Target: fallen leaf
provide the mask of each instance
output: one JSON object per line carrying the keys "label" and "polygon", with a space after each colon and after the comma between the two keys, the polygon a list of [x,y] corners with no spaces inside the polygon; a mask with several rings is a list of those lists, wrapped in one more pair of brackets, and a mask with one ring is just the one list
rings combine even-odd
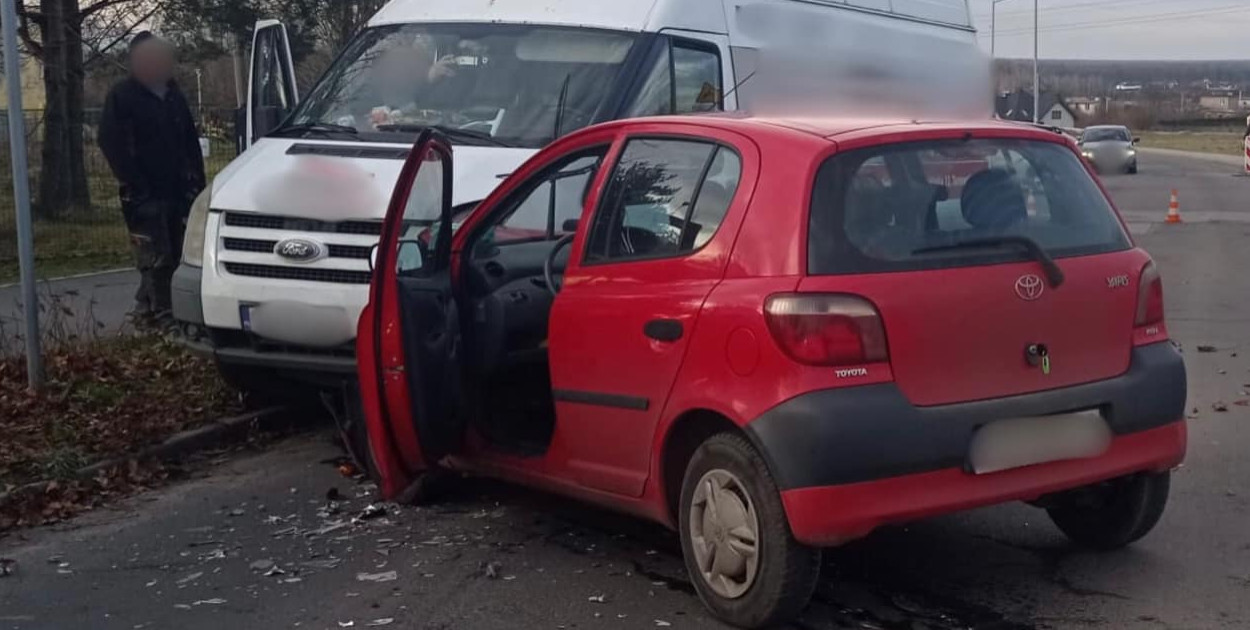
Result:
{"label": "fallen leaf", "polygon": [[1214,346],[1208,345],[1200,345],[1196,348],[1199,353],[1213,353],[1218,352],[1218,348]]}
{"label": "fallen leaf", "polygon": [[1212,408],[1215,412],[1222,413],[1227,412],[1229,408],[1227,404],[1221,401],[1219,402],[1213,403]]}

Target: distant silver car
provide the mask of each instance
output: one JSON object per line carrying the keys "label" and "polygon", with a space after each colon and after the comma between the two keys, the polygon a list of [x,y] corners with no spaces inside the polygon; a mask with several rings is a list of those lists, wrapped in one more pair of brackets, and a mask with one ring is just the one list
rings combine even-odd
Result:
{"label": "distant silver car", "polygon": [[1104,125],[1087,127],[1080,137],[1079,144],[1083,155],[1100,173],[1119,172],[1133,174],[1138,173],[1138,165],[1136,145],[1138,141],[1127,127],[1121,126]]}

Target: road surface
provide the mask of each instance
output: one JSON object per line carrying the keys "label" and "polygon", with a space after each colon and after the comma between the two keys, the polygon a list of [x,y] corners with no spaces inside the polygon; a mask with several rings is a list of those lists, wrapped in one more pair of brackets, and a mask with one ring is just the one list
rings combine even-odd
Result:
{"label": "road surface", "polygon": [[[275,451],[229,460],[201,478],[144,495],[65,527],[33,531],[0,543],[0,555],[18,560],[16,574],[0,580],[0,628],[196,629],[389,627],[422,629],[719,628],[690,592],[673,535],[655,527],[542,495],[486,482],[462,483],[445,503],[351,524],[368,504],[369,490],[343,478],[329,462],[339,454],[323,436],[291,439]],[[1250,179],[1233,177],[1218,163],[1143,157],[1141,176],[1108,178],[1107,184],[1164,273],[1172,334],[1184,347],[1191,378],[1191,456],[1175,477],[1171,507],[1154,534],[1130,550],[1106,555],[1073,551],[1040,511],[1023,505],[999,506],[887,529],[828,554],[817,601],[795,628],[988,629],[1101,628],[1166,629],[1246,628],[1250,618],[1250,408],[1235,404],[1250,397],[1250,238]],[[1181,189],[1187,224],[1160,226],[1173,187]],[[347,499],[327,511],[329,491]],[[1216,347],[1214,353],[1198,353],[1199,345]]]}

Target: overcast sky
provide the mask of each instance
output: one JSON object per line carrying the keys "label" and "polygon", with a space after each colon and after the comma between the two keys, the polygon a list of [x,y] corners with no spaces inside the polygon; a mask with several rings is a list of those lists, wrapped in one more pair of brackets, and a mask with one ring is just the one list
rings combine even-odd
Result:
{"label": "overcast sky", "polygon": [[[1043,58],[1108,59],[1173,59],[1178,60],[1235,59],[1250,60],[1250,0],[1040,0],[1041,54]],[[997,55],[1001,57],[1033,57],[1033,0],[1002,0],[997,8]],[[990,50],[991,14],[992,0],[971,0],[973,17],[984,49]]]}

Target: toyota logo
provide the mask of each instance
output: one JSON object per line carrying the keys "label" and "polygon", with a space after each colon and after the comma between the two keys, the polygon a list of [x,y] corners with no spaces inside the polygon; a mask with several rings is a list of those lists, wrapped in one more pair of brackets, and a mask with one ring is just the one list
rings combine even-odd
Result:
{"label": "toyota logo", "polygon": [[1045,290],[1045,285],[1043,280],[1039,276],[1030,274],[1023,276],[1017,280],[1015,287],[1016,292],[1019,298],[1025,301],[1035,301],[1041,298]]}
{"label": "toyota logo", "polygon": [[324,256],[325,250],[321,244],[310,240],[302,239],[288,239],[278,243],[274,250],[277,255],[293,262],[306,263],[318,260]]}

